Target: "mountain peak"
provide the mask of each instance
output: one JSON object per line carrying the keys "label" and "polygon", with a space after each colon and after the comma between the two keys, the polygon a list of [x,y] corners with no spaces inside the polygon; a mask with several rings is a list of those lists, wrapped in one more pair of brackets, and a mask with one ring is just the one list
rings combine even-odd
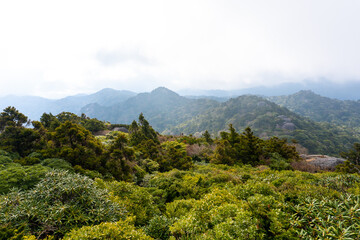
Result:
{"label": "mountain peak", "polygon": [[152,91],[151,90],[151,94],[155,94],[168,95],[180,96],[180,95],[173,91],[167,88],[163,87],[159,87],[157,88]]}
{"label": "mountain peak", "polygon": [[300,90],[300,91],[296,93],[298,94],[303,94],[306,95],[304,94],[309,95],[318,95],[316,93],[311,90]]}

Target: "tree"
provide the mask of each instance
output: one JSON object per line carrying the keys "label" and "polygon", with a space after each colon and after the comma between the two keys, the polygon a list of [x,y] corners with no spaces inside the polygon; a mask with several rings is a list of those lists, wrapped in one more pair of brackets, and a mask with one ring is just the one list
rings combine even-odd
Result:
{"label": "tree", "polygon": [[296,150],[295,146],[288,145],[286,139],[280,139],[277,137],[273,137],[263,142],[265,143],[264,144],[264,153],[267,157],[271,157],[272,153],[278,153],[282,158],[296,160],[300,159],[300,157],[297,151]]}
{"label": "tree", "polygon": [[240,142],[234,146],[239,148],[239,154],[241,159],[243,163],[248,164],[255,165],[259,163],[260,159],[260,158],[263,154],[262,149],[263,140],[262,140],[254,135],[250,127],[247,127],[243,133],[240,137]]}
{"label": "tree", "polygon": [[83,126],[67,121],[56,128],[54,132],[49,133],[49,138],[48,147],[45,152],[45,157],[54,158],[61,158],[66,160],[72,164],[73,166],[78,165],[86,169],[98,170],[101,165],[99,158],[102,153],[103,149],[101,143],[87,130]]}
{"label": "tree", "polygon": [[145,118],[142,113],[139,116],[139,122],[133,121],[131,125],[130,126],[130,141],[132,145],[136,145],[141,144],[142,141],[150,140],[150,139],[154,141],[155,143],[159,143],[159,141],[157,137],[157,133],[155,131],[150,125],[148,121]]}
{"label": "tree", "polygon": [[152,159],[160,164],[161,160],[160,151],[161,149],[159,140],[157,134],[154,129],[150,126],[149,122],[145,119],[142,113],[139,116],[139,122],[133,121],[129,129],[130,133],[129,136],[130,140],[129,145],[134,147],[136,151],[140,152],[140,159]]}
{"label": "tree", "polygon": [[5,108],[1,114],[0,115],[0,131],[4,131],[4,130],[7,126],[20,127],[24,125],[24,124],[28,122],[28,118],[23,114],[21,113],[14,107],[8,106],[10,107]]}
{"label": "tree", "polygon": [[207,129],[203,134],[202,136],[203,136],[206,142],[210,144],[213,143],[213,139],[212,139],[210,134]]}
{"label": "tree", "polygon": [[49,114],[45,113],[44,112],[40,119],[40,121],[45,128],[49,130],[55,130],[59,125],[60,127],[61,122],[54,116],[50,113]]}
{"label": "tree", "polygon": [[353,147],[347,152],[342,152],[340,156],[348,160],[352,163],[356,165],[360,165],[360,143],[354,143]]}
{"label": "tree", "polygon": [[69,112],[62,112],[55,116],[57,117],[56,118],[62,123],[66,123],[64,122],[69,121],[73,123],[80,124],[82,119],[82,118],[73,113]]}
{"label": "tree", "polygon": [[38,150],[42,148],[41,135],[37,129],[24,128],[25,123],[29,124],[28,119],[25,115],[21,113],[13,107],[7,107],[0,115],[0,129],[1,133],[0,138],[0,147],[5,150],[11,152],[15,152],[19,153],[22,157],[26,156],[32,152]]}
{"label": "tree", "polygon": [[88,130],[92,132],[93,133],[106,129],[104,122],[101,121],[95,118],[91,119],[88,119],[84,120],[83,126]]}
{"label": "tree", "polygon": [[254,135],[250,127],[247,127],[242,134],[238,134],[231,124],[229,124],[229,133],[225,132],[221,133],[221,140],[219,141],[215,150],[214,158],[212,160],[213,163],[228,164],[228,165],[241,164],[248,164],[255,165],[259,163],[260,158],[263,154],[262,149],[263,140],[262,140]]}
{"label": "tree", "polygon": [[106,129],[105,124],[105,123],[95,118],[90,119],[92,118],[87,117],[83,112],[79,118],[79,116],[73,113],[69,112],[62,112],[55,116],[53,116],[50,112],[49,114],[45,113],[41,116],[40,120],[44,127],[49,130],[54,131],[61,123],[65,123],[67,121],[84,126],[85,128],[93,133],[99,131],[104,130]]}
{"label": "tree", "polygon": [[8,125],[0,136],[0,144],[1,148],[7,151],[12,152],[16,152],[20,154],[20,156],[24,157],[33,152],[42,148],[41,140],[41,135],[35,130],[22,127],[10,126]]}
{"label": "tree", "polygon": [[107,171],[111,173],[114,178],[118,180],[132,180],[132,174],[136,170],[134,169],[135,165],[135,152],[133,148],[128,146],[128,140],[125,134],[120,133],[111,144],[107,152],[105,153],[103,161],[105,162],[105,167]]}
{"label": "tree", "polygon": [[183,143],[179,143],[175,141],[168,141],[161,144],[163,151],[163,162],[159,163],[160,165],[160,169],[163,171],[167,171],[176,168],[180,170],[187,170],[189,169],[194,165],[190,156],[187,156],[186,149],[186,145]]}

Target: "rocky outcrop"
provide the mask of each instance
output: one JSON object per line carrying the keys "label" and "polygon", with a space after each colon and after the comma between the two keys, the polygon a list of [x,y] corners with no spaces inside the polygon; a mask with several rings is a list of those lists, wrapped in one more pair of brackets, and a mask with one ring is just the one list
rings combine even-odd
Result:
{"label": "rocky outcrop", "polygon": [[310,164],[318,167],[322,169],[333,169],[338,165],[344,163],[346,160],[342,158],[340,158],[324,155],[301,155],[301,156],[306,162]]}

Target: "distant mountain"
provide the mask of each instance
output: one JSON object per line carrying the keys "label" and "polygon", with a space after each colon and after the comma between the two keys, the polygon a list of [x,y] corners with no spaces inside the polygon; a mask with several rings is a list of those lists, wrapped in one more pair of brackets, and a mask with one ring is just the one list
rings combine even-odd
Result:
{"label": "distant mountain", "polygon": [[82,96],[71,96],[57,100],[55,102],[56,108],[56,112],[67,111],[76,113],[80,113],[80,109],[84,106],[91,103],[97,103],[104,106],[110,106],[118,103],[123,102],[129,98],[134,96],[137,94],[131,91],[121,90],[116,90],[109,88],[105,88],[93,94]]}
{"label": "distant mountain", "polygon": [[[226,100],[222,98],[188,98],[180,95],[164,87],[160,87],[148,93],[137,94],[132,92],[109,89],[105,89],[93,94],[72,96],[57,100],[53,100],[37,97],[17,97],[11,96],[0,98],[0,107],[14,106],[33,120],[39,119],[44,112],[49,112],[56,114],[63,111],[67,111],[79,114],[84,113],[90,117],[94,117],[114,123],[130,123],[137,118],[141,112],[157,131],[166,134],[200,134],[206,130],[216,135],[221,131],[227,130],[230,123],[240,132],[249,125],[257,135],[264,138],[275,136],[284,137],[290,140],[294,139],[307,148],[312,153],[336,154],[349,148],[355,142],[360,142],[358,131],[350,130],[346,126],[359,126],[360,113],[359,106],[359,101],[343,101],[325,98],[308,91],[304,91],[285,97],[271,98],[273,102],[269,101],[262,97],[251,95],[244,95]],[[321,123],[310,120],[325,121],[338,124],[342,122],[345,127],[339,127],[329,123]],[[275,103],[275,101],[281,105],[286,106],[304,116],[301,116]]]}
{"label": "distant mountain", "polygon": [[360,101],[342,100],[333,99],[326,97],[321,96],[309,90],[304,92],[304,90],[294,94],[286,96],[282,96],[270,97],[268,99],[281,106],[283,106],[294,112],[299,114],[299,115],[307,117],[315,121],[320,121],[327,122],[349,127],[356,128],[360,128]]}
{"label": "distant mountain", "polygon": [[82,107],[91,103],[96,103],[100,104],[104,106],[108,106],[125,101],[129,98],[136,95],[136,93],[128,91],[123,91],[111,89],[107,88],[93,94],[87,95],[79,95],[66,97],[61,99],[55,100],[32,96],[8,96],[0,98],[0,108],[3,109],[9,106],[13,106],[33,120],[38,120],[44,112],[50,112],[53,114],[57,114],[64,111],[72,112],[78,114],[82,113],[79,111]]}
{"label": "distant mountain", "polygon": [[190,99],[207,99],[214,100],[220,102],[225,102],[231,98],[229,97],[221,97],[211,96],[199,95],[201,96],[185,95],[187,96],[183,96]]}
{"label": "distant mountain", "polygon": [[138,118],[139,114],[143,113],[146,118],[153,126],[158,131],[162,131],[170,127],[183,122],[202,112],[220,104],[216,101],[208,99],[190,99],[183,97],[172,91],[164,87],[160,87],[149,93],[141,93],[121,103],[106,107],[99,104],[90,104],[82,108],[80,112],[84,112],[87,116],[94,117],[114,123],[129,123]]}
{"label": "distant mountain", "polygon": [[0,100],[0,109],[1,111],[7,107],[12,106],[16,107],[19,111],[23,113],[31,119],[34,120],[38,120],[43,113],[45,112],[49,112],[50,109],[53,109],[54,103],[57,100],[52,100],[44,98],[33,96],[7,96],[5,97],[1,97]]}
{"label": "distant mountain", "polygon": [[297,83],[291,82],[270,86],[261,86],[249,88],[233,90],[195,90],[189,89],[179,90],[178,93],[183,96],[211,96],[225,98],[237,97],[238,96],[248,94],[264,96],[269,96],[290,95],[302,90],[311,90],[325,97],[334,98],[342,100],[360,100],[359,90],[360,92],[360,80],[346,81],[348,82],[338,83],[325,79],[316,80],[305,80],[302,82]]}
{"label": "distant mountain", "polygon": [[349,148],[355,142],[360,140],[349,130],[340,128],[330,124],[322,124],[303,117],[261,97],[250,95],[246,95],[231,99],[222,103],[214,100],[206,99],[191,99],[183,97],[168,89],[164,88],[158,88],[149,93],[142,93],[123,102],[107,107],[96,104],[90,104],[81,109],[86,115],[115,123],[131,123],[142,112],[146,118],[157,131],[166,134],[178,134],[182,133],[189,134],[200,134],[206,130],[216,135],[220,132],[228,129],[228,124],[232,123],[238,131],[242,131],[245,127],[250,126],[257,135],[264,138],[275,136],[284,137],[289,139],[295,139],[304,146],[312,153],[319,153],[336,154]]}
{"label": "distant mountain", "polygon": [[348,148],[355,142],[360,140],[354,135],[352,131],[329,124],[321,124],[300,116],[290,111],[286,108],[280,106],[263,98],[251,95],[245,95],[230,100],[219,105],[189,120],[167,130],[176,134],[183,133],[187,134],[199,132],[208,131],[216,134],[227,129],[230,122],[237,130],[242,131],[245,127],[250,126],[256,135],[266,138],[273,136],[284,137],[288,139],[295,139],[304,146],[312,153],[324,153],[335,154]]}

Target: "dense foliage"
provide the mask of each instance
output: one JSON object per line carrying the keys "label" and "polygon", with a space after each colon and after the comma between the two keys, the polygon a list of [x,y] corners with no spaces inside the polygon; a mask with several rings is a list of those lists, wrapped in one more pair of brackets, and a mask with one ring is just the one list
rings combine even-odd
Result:
{"label": "dense foliage", "polygon": [[[220,137],[215,139],[206,131],[200,138],[191,135],[173,136],[162,136],[156,133],[142,114],[129,127],[129,133],[111,132],[104,136],[96,137],[79,122],[70,121],[77,118],[70,114],[61,115],[66,119],[51,118],[59,125],[32,122],[34,128],[26,128],[23,124],[28,120],[15,109],[10,108],[11,116],[4,112],[4,127],[1,134],[14,139],[0,143],[0,239],[171,239],[354,239],[359,239],[360,219],[360,177],[358,173],[347,173],[347,164],[339,168],[339,172],[312,173],[295,171],[292,164],[300,160],[294,145],[289,145],[286,140],[274,137],[265,140],[256,136],[249,126],[239,134],[231,123],[228,130],[220,133]],[[37,136],[36,141],[18,139],[19,135],[5,135],[8,128],[20,131],[28,130]],[[359,146],[354,143],[353,148],[343,154],[351,164],[358,166]],[[19,153],[13,145],[25,140],[29,141]]]}
{"label": "dense foliage", "polygon": [[260,97],[247,95],[235,98],[223,103],[219,106],[210,109],[196,116],[191,119],[176,126],[171,127],[169,132],[192,134],[190,133],[203,132],[207,129],[215,136],[226,129],[230,122],[236,129],[243,130],[249,125],[255,134],[264,138],[275,136],[295,141],[307,148],[310,153],[319,154],[337,154],[351,147],[354,142],[360,141],[359,137],[355,134],[353,130],[332,125],[328,123],[319,123],[300,116],[283,107],[277,105]]}
{"label": "dense foliage", "polygon": [[332,123],[353,128],[360,129],[360,102],[347,100],[346,101],[324,97],[321,96],[310,91],[301,91],[291,95],[285,96],[269,97],[269,101],[270,100],[295,112],[301,115],[301,116],[305,116],[315,121]]}

